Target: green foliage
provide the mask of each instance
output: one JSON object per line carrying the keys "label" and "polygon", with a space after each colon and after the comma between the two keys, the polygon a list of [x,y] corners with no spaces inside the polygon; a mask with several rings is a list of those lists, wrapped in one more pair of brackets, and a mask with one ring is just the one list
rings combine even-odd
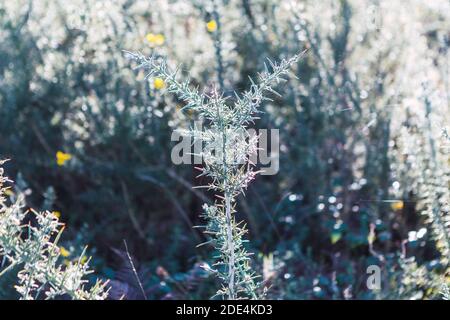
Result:
{"label": "green foliage", "polygon": [[206,143],[199,155],[202,159],[204,164],[203,168],[198,168],[201,172],[199,176],[207,176],[213,181],[207,185],[208,189],[219,192],[222,200],[213,206],[203,205],[204,216],[208,222],[204,232],[212,238],[211,242],[221,256],[213,266],[224,269],[215,271],[225,285],[216,294],[233,299],[244,297],[256,299],[257,295],[256,290],[258,286],[254,281],[255,275],[251,270],[249,255],[244,248],[242,236],[246,233],[246,229],[235,222],[235,198],[246,189],[257,173],[252,168],[253,164],[250,160],[251,155],[257,151],[257,138],[244,139],[242,136],[249,123],[253,123],[259,112],[258,108],[263,100],[269,100],[264,94],[270,92],[281,96],[271,88],[273,84],[282,80],[282,76],[287,74],[289,68],[298,61],[298,56],[283,61],[279,64],[275,64],[270,61],[270,70],[265,66],[266,72],[259,74],[259,83],[255,84],[253,80],[249,91],[242,94],[242,98],[236,94],[237,101],[231,107],[226,101],[224,97],[214,90],[210,97],[189,88],[189,81],[178,83],[177,78],[178,70],[172,72],[167,68],[167,63],[163,58],[159,63],[155,55],[148,58],[141,55],[127,52],[127,55],[138,62],[138,68],[143,68],[150,73],[146,76],[161,79],[167,84],[167,91],[175,94],[186,103],[184,109],[191,109],[198,112],[200,119],[208,121],[209,127],[204,131],[193,129],[190,134],[194,138],[194,142]]}
{"label": "green foliage", "polygon": [[[104,300],[107,295],[106,284],[98,281],[89,289],[85,290],[85,276],[93,272],[88,267],[90,259],[83,261],[84,251],[76,263],[71,262],[64,267],[59,261],[61,249],[57,245],[63,230],[57,218],[50,212],[36,212],[32,210],[23,211],[23,199],[20,195],[18,200],[10,206],[6,205],[3,183],[8,180],[3,176],[3,168],[0,167],[0,254],[3,258],[3,267],[0,276],[17,267],[21,269],[17,273],[18,282],[15,288],[23,300],[37,299],[41,296],[46,299],[51,299],[66,295],[73,299],[84,300]],[[23,224],[24,220],[33,214],[36,223]],[[0,166],[4,163],[0,160]]]}

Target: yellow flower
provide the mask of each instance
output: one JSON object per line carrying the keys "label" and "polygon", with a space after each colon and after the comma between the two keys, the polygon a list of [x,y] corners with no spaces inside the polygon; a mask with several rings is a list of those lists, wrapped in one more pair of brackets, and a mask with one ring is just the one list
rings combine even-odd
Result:
{"label": "yellow flower", "polygon": [[61,216],[61,212],[59,211],[54,211],[52,212],[55,217],[59,219]]}
{"label": "yellow flower", "polygon": [[164,35],[160,34],[158,34],[148,33],[146,36],[146,40],[151,44],[153,45],[160,46],[164,44],[165,40],[165,39]]}
{"label": "yellow flower", "polygon": [[391,204],[391,208],[395,211],[399,211],[399,210],[403,209],[404,205],[403,201],[396,201]]}
{"label": "yellow flower", "polygon": [[70,252],[65,248],[61,246],[60,248],[60,252],[61,256],[66,257],[68,257],[70,254]]}
{"label": "yellow flower", "polygon": [[59,166],[63,166],[64,165],[66,161],[70,160],[72,157],[72,155],[68,153],[65,153],[61,151],[58,151],[56,154],[57,165]]}
{"label": "yellow flower", "polygon": [[165,87],[165,83],[163,79],[161,78],[155,78],[153,82],[154,88],[158,90],[160,90],[164,88]]}
{"label": "yellow flower", "polygon": [[211,33],[217,30],[217,24],[215,20],[209,20],[211,21],[207,22],[206,27],[209,33],[210,31]]}

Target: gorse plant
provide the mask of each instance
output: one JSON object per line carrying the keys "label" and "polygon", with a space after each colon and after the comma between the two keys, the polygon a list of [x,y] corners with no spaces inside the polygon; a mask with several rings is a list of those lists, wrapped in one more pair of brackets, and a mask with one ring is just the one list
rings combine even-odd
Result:
{"label": "gorse plant", "polygon": [[[50,299],[62,296],[68,296],[73,299],[82,300],[104,300],[107,296],[106,282],[97,281],[89,290],[84,287],[87,282],[85,277],[93,271],[89,269],[89,259],[83,261],[84,251],[76,263],[70,262],[66,265],[59,264],[60,248],[56,245],[64,229],[56,216],[50,212],[38,212],[31,210],[23,211],[24,201],[21,195],[12,205],[8,206],[4,194],[7,189],[2,185],[9,180],[3,176],[3,168],[0,167],[0,257],[2,257],[0,276],[15,269],[20,268],[17,275],[18,283],[15,287],[21,298],[26,300],[42,298]],[[34,219],[35,223],[23,224],[26,218]],[[5,162],[0,161],[0,166]]]}
{"label": "gorse plant", "polygon": [[147,58],[143,55],[127,52],[130,57],[139,63],[138,67],[148,70],[148,77],[155,77],[163,79],[167,86],[167,92],[173,93],[186,103],[185,109],[190,109],[197,111],[200,119],[208,122],[208,128],[203,131],[194,128],[189,132],[195,141],[201,140],[204,144],[200,155],[203,160],[203,167],[197,169],[201,171],[200,176],[208,176],[211,181],[206,187],[217,193],[218,200],[213,205],[203,204],[203,216],[207,221],[205,233],[212,238],[210,242],[219,253],[218,261],[214,265],[214,271],[223,283],[222,288],[218,290],[217,295],[230,299],[247,298],[258,299],[258,290],[259,284],[256,280],[257,276],[251,270],[249,254],[244,247],[244,235],[247,231],[245,225],[235,221],[236,205],[236,197],[243,192],[258,172],[254,170],[255,164],[250,161],[250,157],[258,150],[258,136],[243,138],[243,133],[249,124],[254,122],[260,112],[258,108],[263,100],[271,100],[266,97],[266,93],[278,94],[272,87],[287,75],[290,67],[298,61],[299,54],[288,60],[282,60],[279,64],[269,61],[269,66],[265,65],[265,71],[259,74],[258,84],[251,80],[251,88],[240,96],[236,93],[236,99],[233,105],[227,104],[227,99],[214,88],[211,94],[201,93],[197,90],[190,88],[189,81],[179,82],[177,78],[179,68],[174,71],[170,70],[165,59],[154,55]]}
{"label": "gorse plant", "polygon": [[436,242],[436,247],[441,253],[441,259],[444,266],[448,267],[450,263],[450,210],[449,206],[450,196],[450,192],[449,188],[450,182],[450,173],[447,164],[448,162],[448,156],[440,154],[437,149],[437,144],[434,138],[431,119],[432,115],[432,105],[430,99],[424,96],[424,102],[426,111],[425,134],[425,138],[428,143],[428,158],[424,159],[418,159],[423,161],[423,165],[421,185],[425,198],[423,202],[424,208],[424,213],[427,217],[427,221],[430,225],[433,237]]}
{"label": "gorse plant", "polygon": [[450,300],[450,291],[449,287],[445,284],[442,286],[442,290],[441,293],[444,300]]}

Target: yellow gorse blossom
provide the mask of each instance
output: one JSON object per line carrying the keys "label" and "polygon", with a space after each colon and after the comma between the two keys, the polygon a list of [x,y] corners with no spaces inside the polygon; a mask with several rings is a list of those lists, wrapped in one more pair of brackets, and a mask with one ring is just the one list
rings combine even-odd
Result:
{"label": "yellow gorse blossom", "polygon": [[61,246],[59,249],[60,249],[60,253],[62,257],[68,257],[70,254],[70,252],[65,248]]}
{"label": "yellow gorse blossom", "polygon": [[61,151],[59,151],[56,153],[56,157],[57,165],[59,166],[63,166],[65,163],[66,162],[72,158],[72,155],[68,153],[65,153]]}
{"label": "yellow gorse blossom", "polygon": [[215,20],[211,20],[207,22],[206,27],[209,33],[210,31],[211,33],[217,30],[217,22]]}
{"label": "yellow gorse blossom", "polygon": [[165,39],[164,35],[160,34],[158,34],[148,33],[146,36],[146,40],[151,44],[153,45],[160,46],[164,44],[165,40]]}
{"label": "yellow gorse blossom", "polygon": [[397,211],[402,210],[404,206],[404,202],[402,201],[396,201],[391,204],[391,208],[395,211]]}
{"label": "yellow gorse blossom", "polygon": [[155,89],[160,90],[164,88],[165,87],[165,83],[163,79],[161,78],[155,78],[153,81],[153,85]]}
{"label": "yellow gorse blossom", "polygon": [[54,211],[52,212],[55,217],[59,219],[61,216],[61,212],[59,211]]}

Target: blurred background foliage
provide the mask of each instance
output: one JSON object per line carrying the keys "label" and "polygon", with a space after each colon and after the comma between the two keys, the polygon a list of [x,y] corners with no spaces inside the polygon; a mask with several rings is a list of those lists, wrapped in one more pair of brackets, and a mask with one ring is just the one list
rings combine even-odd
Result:
{"label": "blurred background foliage", "polygon": [[[238,216],[248,222],[251,251],[255,252],[254,265],[269,287],[269,299],[435,299],[449,278],[449,119],[449,84],[450,4],[446,1],[328,0],[324,1],[300,0],[285,1],[265,0],[76,0],[0,1],[0,157],[12,159],[4,167],[17,186],[9,193],[25,192],[29,207],[54,210],[66,225],[63,256],[70,261],[88,243],[98,277],[112,280],[111,298],[143,298],[123,252],[125,239],[149,299],[208,298],[217,286],[205,270],[212,252],[207,246],[196,248],[205,238],[194,226],[204,223],[199,217],[202,203],[214,200],[209,193],[191,187],[202,184],[191,165],[173,165],[170,159],[172,130],[188,127],[195,118],[175,98],[162,94],[165,85],[134,70],[121,50],[165,54],[173,66],[182,63],[182,73],[190,72],[192,84],[208,91],[217,82],[230,94],[248,87],[249,77],[262,70],[266,57],[276,60],[309,49],[294,70],[295,77],[277,88],[283,95],[266,104],[257,127],[280,129],[280,172],[273,176],[259,176],[239,202]],[[380,265],[382,281],[381,290],[367,289],[367,266]],[[3,298],[12,297],[9,278],[2,278],[0,292]]]}

